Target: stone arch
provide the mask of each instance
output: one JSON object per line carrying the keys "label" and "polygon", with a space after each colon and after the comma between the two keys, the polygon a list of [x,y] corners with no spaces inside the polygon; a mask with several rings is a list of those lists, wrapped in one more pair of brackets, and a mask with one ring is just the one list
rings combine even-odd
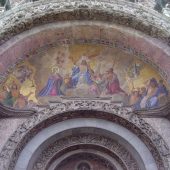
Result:
{"label": "stone arch", "polygon": [[[117,169],[115,168],[122,170],[122,169],[121,165],[115,160],[116,159],[110,158],[106,155],[102,153],[99,153],[99,150],[97,154],[96,153],[95,154],[96,150],[86,149],[88,150],[84,149],[86,150],[79,150],[69,154],[66,156],[71,156],[69,155],[73,156],[70,154],[78,153],[82,153],[80,152],[84,153],[88,153],[93,154],[100,157],[100,156],[102,157],[104,156],[105,158],[104,159],[108,161],[108,160],[110,161],[112,165],[111,165],[113,169]],[[90,162],[91,161],[85,160],[81,160],[76,164],[75,168],[76,168],[82,163],[87,163],[92,170],[93,166]],[[57,159],[49,168],[50,169],[54,169],[54,167],[58,167],[59,166],[58,161]],[[60,162],[62,165],[62,162],[66,161],[64,160]],[[126,169],[125,167],[124,169]],[[66,158],[67,160],[67,157]]]}
{"label": "stone arch", "polygon": [[[132,3],[120,1],[98,1],[99,2],[89,0],[84,2],[78,0],[72,1],[54,1],[51,3],[41,1],[27,4],[9,11],[3,15],[1,19],[0,40],[1,47],[0,59],[7,59],[8,64],[1,77],[1,83],[6,77],[19,61],[23,60],[22,55],[26,56],[30,53],[34,53],[39,48],[47,48],[58,43],[66,44],[72,41],[75,43],[81,43],[81,37],[73,38],[74,34],[69,37],[67,35],[58,40],[60,36],[53,39],[46,44],[44,42],[46,39],[45,32],[53,31],[54,35],[60,24],[61,28],[70,28],[69,22],[73,23],[72,27],[82,27],[87,24],[92,29],[97,28],[102,32],[97,39],[92,39],[84,38],[82,43],[91,43],[102,44],[108,46],[116,46],[122,50],[128,50],[134,53],[148,62],[156,68],[168,83],[170,83],[170,69],[168,64],[170,61],[169,51],[170,52],[169,42],[170,32],[170,24],[168,20],[160,15],[143,7],[139,7]],[[100,122],[101,121],[118,124],[127,129],[139,139],[151,153],[150,155],[153,159],[158,169],[163,170],[169,170],[167,158],[170,153],[168,147],[160,135],[152,129],[150,125],[132,111],[131,108],[121,107],[117,107],[113,104],[109,104],[104,102],[84,101],[73,102],[50,104],[49,108],[37,108],[38,111],[17,129],[15,133],[11,136],[0,154],[0,165],[2,169],[8,169],[13,170],[22,151],[33,138],[51,125],[82,118],[86,120],[96,119]],[[134,43],[129,46],[123,44],[121,39],[114,39],[116,43],[108,38],[110,34],[106,35],[112,27],[114,29],[110,31],[119,31],[119,35],[126,35],[131,40],[138,40],[141,44],[140,48],[135,47]],[[26,50],[27,45],[37,41],[37,46],[31,48]],[[43,37],[43,41],[38,41],[39,34]],[[25,47],[17,53],[17,47]],[[147,45],[152,51],[144,51]],[[18,111],[9,109],[10,112],[21,113]],[[23,111],[22,113],[31,113],[28,111]],[[139,53],[142,47],[143,53]],[[32,28],[32,32],[28,31]],[[121,29],[126,27],[126,30]]]}
{"label": "stone arch", "polygon": [[[57,1],[53,0],[48,6],[48,3],[39,1],[32,3],[27,3],[21,6],[22,7],[15,8],[5,13],[2,17],[1,43],[3,43],[7,40],[13,36],[26,30],[34,27],[34,26],[57,21],[80,20],[89,20],[113,22],[122,25],[128,26],[145,33],[156,38],[166,40],[164,41],[168,42],[169,32],[168,33],[169,20],[165,17],[152,10],[149,10],[143,6],[139,6],[134,3],[129,2],[125,1],[105,1],[101,0],[97,1],[87,1],[83,2],[79,0],[75,0],[70,3],[70,1]],[[6,24],[6,28],[2,27]],[[11,20],[9,25],[9,19]],[[8,34],[4,33],[8,32]]]}
{"label": "stone arch", "polygon": [[169,154],[169,148],[159,134],[152,129],[149,124],[148,124],[141,118],[133,113],[130,108],[118,108],[112,104],[105,103],[100,102],[100,103],[89,101],[78,101],[73,104],[73,101],[72,103],[56,105],[53,103],[51,107],[48,109],[41,110],[41,111],[30,118],[19,127],[16,131],[9,139],[2,151],[0,156],[1,158],[1,167],[5,169],[13,169],[15,166],[18,158],[22,150],[30,140],[44,128],[48,127],[49,125],[56,124],[67,120],[72,120],[76,118],[86,118],[84,119],[91,118],[97,118],[99,122],[107,120],[107,121],[118,124],[128,129],[140,139],[149,150],[152,154],[158,168],[159,169],[169,169],[168,164],[167,157]]}
{"label": "stone arch", "polygon": [[[79,123],[80,127],[72,129],[72,127],[69,128],[69,130],[64,131],[53,136],[53,137],[49,138],[41,144],[40,148],[37,148],[33,154],[32,155],[38,155],[35,153],[40,152],[41,148],[45,148],[40,156],[35,158],[34,156],[32,156],[32,157],[29,162],[24,161],[24,165],[28,165],[29,169],[34,169],[36,170],[44,168],[44,169],[48,169],[53,162],[57,159],[57,161],[61,159],[62,155],[66,153],[70,153],[72,150],[76,152],[77,148],[86,152],[86,149],[93,149],[96,153],[96,154],[100,152],[104,155],[102,156],[107,155],[111,157],[105,159],[111,162],[113,161],[109,158],[113,158],[120,164],[123,169],[133,169],[138,166],[137,163],[141,167],[143,168],[140,169],[145,169],[144,165],[142,160],[136,151],[128,143],[128,141],[123,141],[125,140],[120,137],[116,136],[115,135],[112,140],[109,136],[113,136],[109,131],[101,129],[101,128],[94,127],[86,125]],[[137,162],[134,157],[129,152],[125,147],[125,145],[128,146],[132,153],[138,157],[138,158]],[[76,119],[73,121],[79,121],[83,120],[83,119]],[[84,119],[87,122],[92,121],[89,119]],[[21,158],[25,157],[21,152]],[[61,148],[56,146],[62,145]],[[95,122],[99,121],[96,118]],[[75,125],[73,122],[70,124]],[[29,144],[30,147],[33,144]],[[30,157],[28,154],[26,157]],[[121,141],[124,143],[119,142],[117,141]],[[18,166],[16,169],[20,168]],[[38,166],[41,164],[41,167]],[[59,140],[58,137],[56,137],[59,136]],[[36,141],[38,141],[37,138]]]}

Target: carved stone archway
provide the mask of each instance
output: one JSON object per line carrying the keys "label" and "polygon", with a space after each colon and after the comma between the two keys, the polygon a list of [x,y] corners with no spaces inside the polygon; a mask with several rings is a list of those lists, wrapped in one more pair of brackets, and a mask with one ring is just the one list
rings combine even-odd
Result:
{"label": "carved stone archway", "polygon": [[[150,63],[161,75],[167,83],[170,83],[170,68],[168,63],[170,62],[170,23],[168,19],[144,7],[140,7],[127,1],[107,0],[87,0],[83,2],[80,0],[75,0],[70,3],[70,0],[52,0],[50,4],[48,1],[40,1],[23,5],[5,13],[0,19],[0,59],[5,66],[0,77],[0,84],[4,81],[13,68],[30,54],[35,54],[35,56],[47,48],[55,46],[59,44],[101,44],[110,48],[118,48],[135,55],[144,61]],[[149,156],[149,160],[153,159],[153,164],[151,169],[165,170],[169,170],[168,160],[170,153],[168,146],[160,135],[136,113],[144,115],[149,114],[153,115],[156,111],[151,111],[134,112],[131,108],[105,101],[89,99],[88,100],[80,99],[78,100],[58,101],[51,103],[46,107],[41,107],[37,106],[34,110],[26,110],[20,111],[0,105],[0,109],[2,117],[21,116],[30,116],[15,132],[8,140],[0,154],[0,169],[5,170],[13,170],[28,169],[31,161],[33,160],[34,169],[40,169],[48,167],[52,169],[51,164],[55,167],[61,153],[63,157],[73,153],[76,149],[82,153],[93,154],[97,149],[98,153],[97,157],[101,157],[105,160],[113,160],[115,167],[122,167],[122,169],[135,170],[142,167],[129,150],[121,143],[114,142],[116,132],[112,128],[118,126],[127,130],[128,134],[134,135],[136,139],[147,152]],[[49,129],[53,126],[58,130],[60,125],[66,125],[70,122],[71,133],[66,129],[60,132],[51,134],[51,136],[45,136],[50,133]],[[50,152],[50,147],[61,141],[67,142],[66,148],[59,152],[53,147],[54,152]],[[146,168],[147,163],[144,154],[137,154],[137,148],[134,142],[129,140],[129,147],[134,148],[137,157],[141,158],[143,164]],[[169,112],[169,104],[165,107],[157,109],[158,117],[162,111],[166,116]],[[76,36],[77,30],[82,30],[86,25],[87,33],[84,37]],[[37,140],[37,146],[32,143],[40,134],[44,132],[43,136],[48,138],[41,140]],[[115,152],[108,152],[113,145],[118,148]],[[96,137],[98,129],[102,132],[101,139]],[[36,147],[33,152],[28,152],[27,148],[32,149],[32,146]],[[73,126],[75,122],[81,121],[82,125]],[[29,154],[30,158],[22,157],[25,152]],[[70,145],[68,141],[74,141],[78,144]],[[28,163],[22,166],[21,164],[23,159]],[[87,132],[86,128],[94,130],[91,133]],[[122,136],[121,141],[127,140],[126,136]],[[46,36],[46,33],[50,33],[51,37]],[[54,137],[52,143],[50,143],[52,136]],[[94,139],[87,143],[87,139]],[[44,155],[49,152],[53,155]],[[78,132],[82,128],[83,133]],[[125,156],[125,161],[123,162],[123,156]],[[110,131],[110,138],[107,136]],[[90,35],[90,30],[94,30]],[[112,36],[114,31],[116,36]],[[60,163],[65,160],[64,157]],[[132,163],[129,166],[127,162]],[[85,150],[84,146],[89,149]],[[104,126],[99,126],[105,123]],[[106,128],[110,125],[109,129]]]}
{"label": "carved stone archway", "polygon": [[[39,134],[42,129],[47,128],[54,125],[58,128],[58,124],[63,122],[64,123],[67,121],[82,118],[87,120],[97,118],[98,122],[106,120],[109,123],[115,123],[127,129],[137,136],[141,141],[149,150],[159,170],[168,170],[168,163],[167,159],[169,154],[169,149],[168,147],[162,138],[158,133],[154,131],[155,130],[141,118],[132,112],[131,108],[125,107],[119,107],[115,104],[109,103],[107,101],[85,100],[76,100],[74,101],[73,100],[69,101],[56,103],[51,103],[50,108],[39,108],[39,112],[31,117],[17,129],[15,133],[11,136],[6,144],[3,149],[0,155],[0,164],[3,169],[8,169],[12,170],[15,166],[20,155],[22,150],[24,151],[24,149],[29,141],[30,141]],[[67,124],[70,128],[74,123]]]}

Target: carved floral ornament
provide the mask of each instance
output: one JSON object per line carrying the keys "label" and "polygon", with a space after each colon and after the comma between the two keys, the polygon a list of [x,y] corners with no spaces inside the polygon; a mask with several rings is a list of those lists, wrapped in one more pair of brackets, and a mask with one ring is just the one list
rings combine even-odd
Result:
{"label": "carved floral ornament", "polygon": [[34,135],[38,133],[38,131],[47,126],[62,120],[72,119],[78,117],[95,117],[110,120],[122,125],[130,130],[134,133],[146,144],[153,156],[159,168],[168,170],[169,166],[167,160],[170,153],[169,149],[167,145],[160,135],[148,124],[141,118],[137,115],[132,112],[131,108],[127,107],[120,107],[119,108],[120,104],[114,104],[107,101],[89,100],[67,100],[63,102],[52,102],[48,107],[40,108],[36,108],[38,112],[29,118],[21,125],[9,139],[5,145],[0,155],[0,166],[6,170],[8,169],[12,170],[15,165],[16,160],[17,160],[21,150],[25,145]]}

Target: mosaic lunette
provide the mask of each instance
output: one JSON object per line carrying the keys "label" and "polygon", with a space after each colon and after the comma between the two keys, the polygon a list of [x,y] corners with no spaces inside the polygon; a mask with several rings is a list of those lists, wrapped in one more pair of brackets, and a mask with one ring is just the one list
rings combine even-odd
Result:
{"label": "mosaic lunette", "polygon": [[19,64],[9,76],[6,81],[1,87],[0,100],[5,105],[21,109],[26,108],[30,108],[38,104],[39,105],[47,104],[51,100],[56,100],[63,97],[66,98],[108,98],[115,102],[121,102],[125,105],[131,106],[135,109],[152,108],[156,108],[161,106],[166,103],[168,96],[168,88],[165,82],[161,78],[157,72],[147,64],[141,61],[134,56],[129,55],[129,54],[116,49],[106,47],[97,45],[65,45],[52,48],[36,56],[30,56],[23,62]]}

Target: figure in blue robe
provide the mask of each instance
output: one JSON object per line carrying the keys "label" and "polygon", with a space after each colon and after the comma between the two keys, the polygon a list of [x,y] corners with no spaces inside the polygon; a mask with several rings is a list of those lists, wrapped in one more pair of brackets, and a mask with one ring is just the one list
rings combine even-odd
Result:
{"label": "figure in blue robe", "polygon": [[155,95],[147,99],[146,104],[145,108],[146,107],[148,109],[153,109],[159,107],[159,104],[158,97],[156,97]]}
{"label": "figure in blue robe", "polygon": [[61,88],[62,83],[63,81],[62,77],[59,75],[52,75],[54,76],[50,76],[45,87],[39,92],[39,96],[56,96],[63,95],[63,94],[60,88]]}
{"label": "figure in blue robe", "polygon": [[168,96],[168,91],[164,84],[163,85],[163,81],[161,79],[158,84],[155,78],[151,78],[150,81],[150,88],[156,88],[156,89],[155,93],[146,100],[145,108],[149,109],[153,108],[152,109],[156,108],[160,106],[159,101],[159,97],[163,95],[164,96]]}
{"label": "figure in blue robe", "polygon": [[71,77],[72,87],[76,87],[77,83],[78,83],[79,77],[80,68],[78,66],[74,66],[72,69],[72,76]]}
{"label": "figure in blue robe", "polygon": [[[80,67],[76,66],[75,65],[72,69],[72,74],[71,79],[72,87],[75,88],[76,88],[76,87],[80,80],[80,78],[83,78],[85,84],[90,85],[93,83],[93,82],[91,78],[91,74],[89,68],[87,67],[86,71],[82,72],[81,73]],[[81,64],[86,67],[87,65],[86,61],[82,61],[82,62]]]}
{"label": "figure in blue robe", "polygon": [[168,96],[169,93],[166,87],[163,83],[163,80],[159,80],[158,88],[157,95],[160,96],[158,95],[162,94],[166,96]]}

